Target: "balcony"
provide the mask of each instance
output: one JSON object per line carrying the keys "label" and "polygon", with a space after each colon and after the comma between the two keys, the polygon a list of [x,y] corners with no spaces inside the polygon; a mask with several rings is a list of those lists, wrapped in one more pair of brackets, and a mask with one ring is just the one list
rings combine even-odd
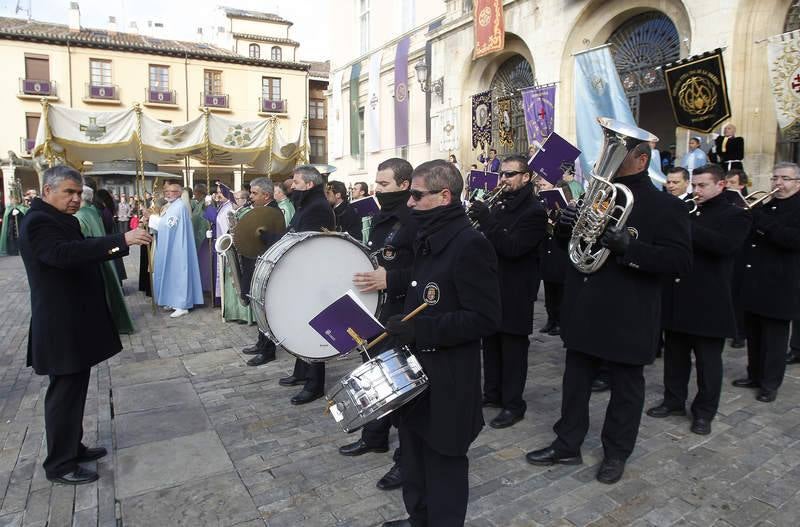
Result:
{"label": "balcony", "polygon": [[91,84],[86,84],[86,93],[83,100],[88,103],[109,104],[121,104],[119,97],[119,89],[118,85],[97,85],[89,83]]}
{"label": "balcony", "polygon": [[212,111],[229,111],[229,95],[225,94],[200,93],[201,101],[201,107],[205,107]]}
{"label": "balcony", "polygon": [[49,100],[57,100],[56,81],[19,78],[19,90],[18,97],[24,99],[37,99],[45,98]]}
{"label": "balcony", "polygon": [[36,142],[35,138],[31,138],[21,137],[20,140],[20,151],[23,156],[31,156]]}
{"label": "balcony", "polygon": [[166,90],[150,88],[145,90],[145,106],[162,107],[177,107],[177,95],[175,90]]}
{"label": "balcony", "polygon": [[280,100],[272,100],[261,97],[259,100],[260,101],[259,112],[261,114],[268,114],[272,115],[277,114],[287,114],[287,100],[284,99]]}

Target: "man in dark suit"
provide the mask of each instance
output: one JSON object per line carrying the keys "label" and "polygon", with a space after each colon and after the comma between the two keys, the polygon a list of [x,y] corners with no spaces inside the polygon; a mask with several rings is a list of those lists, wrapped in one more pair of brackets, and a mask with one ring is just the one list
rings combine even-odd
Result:
{"label": "man in dark suit", "polygon": [[408,204],[419,228],[414,247],[415,258],[412,271],[405,274],[408,285],[404,311],[409,312],[424,302],[430,305],[424,312],[408,322],[401,322],[401,314],[390,318],[385,327],[399,344],[408,344],[429,378],[429,389],[399,410],[402,456],[403,496],[409,519],[384,523],[385,527],[413,526],[462,527],[465,521],[469,490],[467,450],[482,428],[480,339],[497,331],[500,321],[500,298],[497,280],[497,261],[491,242],[472,228],[460,202],[463,185],[462,176],[451,162],[435,160],[421,164],[414,171]]}
{"label": "man in dark suit", "polygon": [[650,417],[661,418],[674,415],[684,415],[692,364],[691,356],[694,351],[698,391],[691,408],[693,420],[691,431],[705,436],[711,432],[711,423],[717,412],[721,391],[723,372],[722,353],[726,337],[736,333],[735,316],[730,287],[735,257],[749,232],[750,218],[744,210],[731,204],[725,197],[724,171],[718,165],[707,165],[695,169],[692,179],[697,208],[690,216],[692,233],[693,261],[692,271],[687,275],[665,277],[662,293],[662,326],[665,332],[664,375],[664,400],[646,412]]}
{"label": "man in dark suit", "polygon": [[498,275],[502,305],[502,322],[498,332],[483,339],[483,356],[484,378],[483,405],[502,408],[490,424],[494,429],[510,427],[523,418],[527,408],[523,395],[527,374],[529,336],[533,329],[533,305],[538,289],[539,277],[537,248],[545,237],[547,220],[544,208],[534,196],[530,172],[525,157],[514,155],[503,158],[500,168],[499,184],[506,188],[491,209],[483,201],[476,201],[470,207],[469,216],[478,222],[478,228],[492,244],[498,257]]}
{"label": "man in dark suit", "polygon": [[742,161],[744,157],[744,139],[741,137],[736,137],[736,127],[731,122],[724,126],[722,135],[716,138],[710,156],[712,162],[720,164],[727,173],[732,169],[743,169]]}
{"label": "man in dark suit", "polygon": [[340,181],[330,181],[327,186],[326,192],[326,196],[332,208],[335,216],[335,226],[337,231],[347,233],[358,241],[362,241],[362,223],[361,219],[349,204],[345,185]]}
{"label": "man in dark suit", "polygon": [[[567,314],[562,321],[562,336],[567,349],[563,388],[561,417],[554,427],[557,438],[548,447],[528,453],[525,458],[533,465],[578,464],[582,462],[580,449],[589,428],[589,403],[592,382],[602,364],[608,366],[611,394],[602,434],[604,457],[597,475],[598,481],[612,485],[622,477],[626,460],[634,449],[644,403],[644,385],[643,366],[654,361],[661,330],[661,280],[664,275],[688,273],[691,267],[691,243],[689,221],[686,205],[653,187],[648,174],[650,147],[648,143],[642,143],[630,151],[613,177],[613,181],[628,186],[634,198],[633,208],[624,227],[608,226],[597,241],[611,252],[603,267],[591,274],[585,274],[572,267],[567,272],[562,310]],[[568,206],[560,216],[557,233],[565,238],[570,234],[577,214],[574,208]]]}
{"label": "man in dark suit", "polygon": [[665,185],[667,192],[684,201],[692,200],[692,193],[688,192],[688,189],[690,181],[690,175],[687,169],[682,167],[673,167],[667,172]]}
{"label": "man in dark suit", "polygon": [[800,192],[800,167],[793,163],[777,163],[773,169],[772,187],[779,190],[772,199],[752,209],[753,225],[744,248],[744,275],[741,292],[748,352],[747,377],[733,381],[733,386],[760,389],[756,399],[762,402],[771,402],[775,400],[785,372],[785,357],[788,346],[791,320],[800,318]]}
{"label": "man in dark suit", "polygon": [[[335,230],[335,220],[333,211],[325,195],[325,184],[322,176],[316,168],[310,165],[300,165],[293,170],[293,189],[291,195],[296,211],[288,227],[289,232],[304,232],[311,231],[320,232],[324,230]],[[291,399],[291,403],[297,405],[305,404],[324,396],[325,364],[321,362],[313,363],[308,363],[298,358],[295,363],[292,375],[279,379],[279,384],[283,386],[291,386],[304,384],[303,389]]]}
{"label": "man in dark suit", "polygon": [[[77,219],[72,217],[80,207],[83,184],[80,172],[63,165],[46,170],[43,177],[43,194],[41,199],[35,198],[21,225],[21,253],[30,286],[32,312],[29,333],[27,363],[38,375],[48,375],[50,380],[45,399],[45,423],[48,453],[43,465],[47,479],[57,483],[77,485],[98,480],[97,473],[79,465],[106,456],[106,448],[88,448],[82,444],[82,423],[91,367],[118,353],[122,347],[107,302],[101,268],[101,262],[126,255],[130,245],[146,245],[152,240],[145,231],[139,229],[98,238],[84,239]],[[94,329],[88,334],[78,330],[88,324]]]}

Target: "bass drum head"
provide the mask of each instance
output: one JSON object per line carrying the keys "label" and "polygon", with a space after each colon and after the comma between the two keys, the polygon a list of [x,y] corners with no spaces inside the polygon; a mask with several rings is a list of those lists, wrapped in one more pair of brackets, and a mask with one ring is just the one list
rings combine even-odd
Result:
{"label": "bass drum head", "polygon": [[[367,272],[375,269],[371,259],[361,246],[345,235],[321,233],[303,233],[294,244],[279,257],[268,277],[263,296],[267,323],[274,340],[279,343],[289,352],[308,361],[323,361],[340,356],[338,352],[309,325],[309,321],[335,300],[351,289],[372,314],[376,315],[381,303],[381,296],[378,292],[360,293],[353,284],[353,274],[357,272]],[[269,251],[262,258],[269,258]]]}

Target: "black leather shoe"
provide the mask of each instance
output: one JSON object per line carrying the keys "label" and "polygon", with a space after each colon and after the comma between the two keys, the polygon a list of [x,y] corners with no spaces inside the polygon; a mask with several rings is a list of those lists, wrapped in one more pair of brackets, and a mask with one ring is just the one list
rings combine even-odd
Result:
{"label": "black leather shoe", "polygon": [[249,366],[259,366],[274,361],[276,357],[275,356],[274,352],[271,354],[260,353],[257,355],[255,355],[252,359],[248,360],[246,364]]}
{"label": "black leather shoe", "polygon": [[658,418],[664,418],[670,416],[682,416],[687,414],[684,408],[671,408],[663,404],[663,402],[657,406],[651,408],[646,411],[646,414],[651,417]]}
{"label": "black leather shoe", "polygon": [[287,377],[281,378],[279,380],[279,385],[284,386],[292,386],[304,384],[307,380],[304,378],[298,378],[292,375]]}
{"label": "black leather shoe", "polygon": [[345,456],[359,456],[368,452],[383,453],[388,452],[388,446],[376,447],[371,447],[365,443],[363,439],[360,439],[356,442],[339,447],[339,453]]}
{"label": "black leather shoe", "polygon": [[538,331],[541,333],[547,333],[553,329],[556,325],[556,323],[550,320],[548,320],[546,324]]}
{"label": "black leather shoe", "polygon": [[786,363],[787,365],[796,364],[800,364],[800,356],[796,355],[797,354],[791,352],[787,354],[786,359]]}
{"label": "black leather shoe", "polygon": [[552,336],[559,336],[560,334],[560,327],[559,325],[556,325],[546,333],[549,335]]}
{"label": "black leather shoe", "polygon": [[698,417],[694,417],[691,428],[691,432],[700,435],[707,435],[711,433],[711,422],[709,419]]}
{"label": "black leather shoe", "polygon": [[382,490],[393,490],[402,487],[403,482],[400,467],[396,462],[387,473],[376,483],[376,487]]}
{"label": "black leather shoe", "polygon": [[732,382],[732,386],[743,388],[758,388],[759,384],[758,382],[749,378],[740,378],[742,379],[737,379]]}
{"label": "black leather shoe", "polygon": [[771,390],[761,389],[756,397],[758,401],[767,403],[775,401],[777,396],[777,390]]}
{"label": "black leather shoe", "polygon": [[243,349],[240,351],[244,354],[251,355],[259,354],[261,352],[261,348],[258,343],[251,346]]}
{"label": "black leather shoe", "polygon": [[48,478],[48,480],[54,483],[69,485],[80,485],[90,483],[98,480],[99,478],[98,474],[91,470],[81,467],[79,467],[73,471],[58,477],[52,478]]}
{"label": "black leather shoe", "polygon": [[320,398],[324,395],[322,391],[317,393],[303,389],[303,390],[290,399],[291,404],[296,405],[300,405],[309,403]]}
{"label": "black leather shoe", "polygon": [[101,458],[106,456],[107,452],[106,448],[102,447],[98,447],[94,448],[87,448],[82,455],[78,456],[75,462],[81,463],[90,462]]}
{"label": "black leather shoe", "polygon": [[512,412],[504,409],[493,419],[489,422],[490,426],[496,429],[500,429],[510,427],[516,423],[523,419],[524,415],[519,415]]}
{"label": "black leather shoe", "polygon": [[497,408],[501,408],[501,404],[499,402],[491,400],[484,396],[482,400],[482,406],[485,407]]}
{"label": "black leather shoe", "polygon": [[557,464],[568,465],[577,465],[582,464],[582,458],[580,455],[574,456],[561,456],[551,447],[547,447],[542,449],[533,451],[526,454],[526,459],[529,464],[540,466],[548,466]]}
{"label": "black leather shoe", "polygon": [[624,472],[625,462],[621,460],[604,458],[603,462],[601,464],[596,477],[597,481],[607,484],[613,484],[620,480]]}
{"label": "black leather shoe", "polygon": [[730,347],[736,349],[740,349],[745,347],[746,343],[745,339],[739,338],[733,338],[731,342]]}
{"label": "black leather shoe", "polygon": [[401,520],[396,520],[382,523],[383,527],[412,527],[412,525],[408,519],[405,519]]}
{"label": "black leather shoe", "polygon": [[591,391],[597,393],[606,391],[610,389],[609,382],[603,379],[598,378],[593,381],[591,387]]}

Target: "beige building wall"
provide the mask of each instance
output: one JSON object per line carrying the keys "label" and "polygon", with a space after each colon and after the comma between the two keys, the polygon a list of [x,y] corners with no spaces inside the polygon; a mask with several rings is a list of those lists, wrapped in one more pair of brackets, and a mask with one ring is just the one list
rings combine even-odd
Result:
{"label": "beige building wall", "polygon": [[289,38],[289,24],[260,20],[256,20],[237,18],[229,18],[230,32],[256,35],[269,36],[279,38]]}

